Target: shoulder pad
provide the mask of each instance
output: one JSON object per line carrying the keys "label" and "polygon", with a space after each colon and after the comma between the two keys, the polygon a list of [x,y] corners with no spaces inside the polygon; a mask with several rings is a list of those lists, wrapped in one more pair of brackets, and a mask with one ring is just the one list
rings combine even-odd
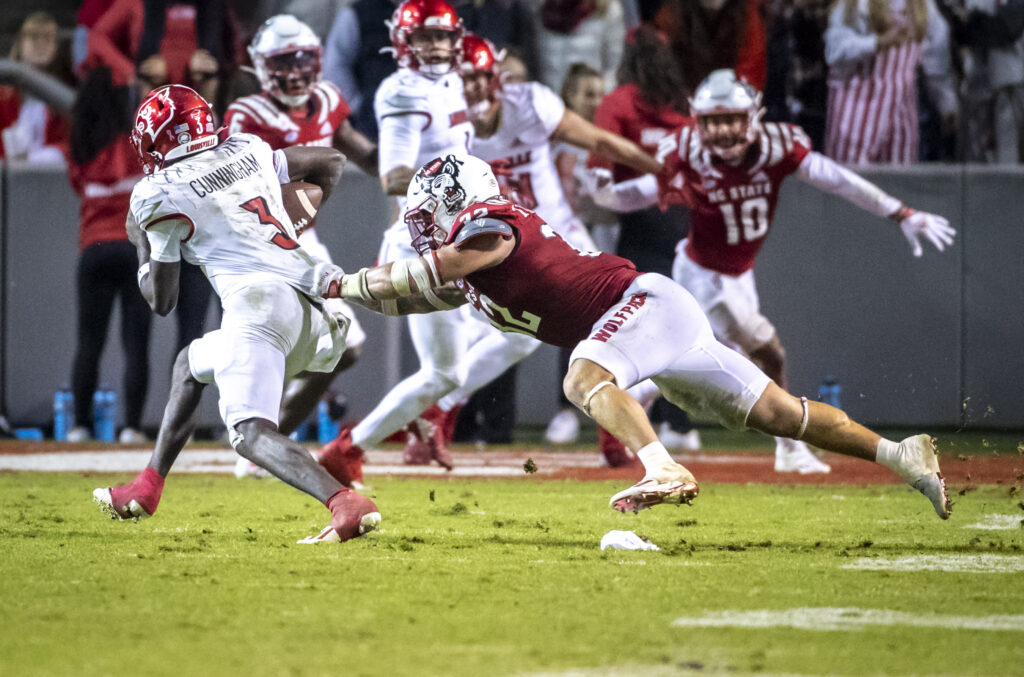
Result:
{"label": "shoulder pad", "polygon": [[451,242],[456,248],[459,248],[471,239],[477,236],[487,234],[496,234],[506,237],[511,237],[515,234],[513,228],[505,221],[488,216],[484,216],[479,218],[470,220],[466,222],[454,233],[454,237]]}

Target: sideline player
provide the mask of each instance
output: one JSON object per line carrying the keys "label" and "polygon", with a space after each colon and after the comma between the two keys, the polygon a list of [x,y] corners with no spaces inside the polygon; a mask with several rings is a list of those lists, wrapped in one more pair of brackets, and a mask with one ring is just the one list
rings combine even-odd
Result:
{"label": "sideline player", "polygon": [[[586,151],[597,152],[615,162],[630,166],[642,173],[657,172],[661,165],[631,141],[600,128],[566,108],[561,98],[543,84],[531,82],[502,85],[500,56],[489,42],[475,35],[464,37],[461,67],[467,106],[475,131],[471,153],[500,169],[498,179],[503,195],[516,204],[536,212],[557,233],[580,252],[597,252],[598,248],[584,226],[574,214],[566,198],[552,158],[551,142],[563,142]],[[470,348],[465,361],[478,366],[469,371],[467,383],[438,402],[441,411],[447,411],[474,390],[500,374],[488,369],[488,363],[474,359],[476,353],[487,349],[486,343],[498,339],[500,335],[484,339]],[[624,449],[617,448],[614,455],[606,454],[606,459],[612,467],[630,464],[633,460]]]}
{"label": "sideline player", "polygon": [[194,417],[204,386],[215,382],[220,390],[219,409],[236,451],[285,482],[323,502],[332,513],[331,523],[318,535],[302,542],[344,541],[376,528],[381,519],[374,502],[353,492],[315,462],[304,447],[278,432],[277,421],[285,379],[306,370],[331,372],[345,348],[345,317],[328,312],[315,300],[319,274],[341,269],[318,262],[299,246],[282,204],[280,183],[302,178],[319,185],[326,201],[341,173],[345,157],[336,150],[324,148],[292,148],[274,151],[256,136],[215,131],[213,114],[205,100],[187,86],[173,85],[154,90],[139,106],[131,139],[146,175],[134,188],[126,226],[140,256],[138,276],[141,292],[155,312],[166,316],[177,302],[180,259],[200,265],[223,303],[222,327],[194,341],[179,353],[174,366],[171,390],[153,454],[146,469],[127,485],[96,489],[93,498],[116,519],[151,517],[159,504],[165,477],[195,426]]}
{"label": "sideline player", "polygon": [[[399,196],[400,216],[407,188],[419,165],[438,154],[467,151],[473,138],[473,127],[467,115],[463,84],[458,68],[464,32],[461,20],[448,4],[440,0],[408,0],[395,9],[390,26],[393,52],[399,65],[399,70],[383,81],[374,98],[379,130],[380,178],[386,194]],[[408,317],[410,335],[420,363],[420,370],[398,383],[362,421],[320,450],[319,461],[329,469],[362,456],[362,447],[373,446],[407,425],[420,440],[411,439],[403,460],[414,465],[434,460],[450,470],[453,459],[445,446],[440,427],[417,418],[431,405],[465,381],[467,370],[479,368],[480,362],[469,364],[463,359],[470,344],[491,334],[498,337],[488,354],[479,358],[497,366],[497,375],[536,348],[535,338],[519,335],[501,335],[482,318],[474,318],[470,308]],[[385,233],[377,261],[386,262],[413,256],[405,223],[398,217]],[[438,310],[454,309],[439,297],[432,297]],[[417,452],[425,445],[428,453],[426,459]]]}
{"label": "sideline player", "polygon": [[454,282],[471,302],[506,330],[509,323],[553,345],[575,346],[563,387],[569,400],[638,453],[646,472],[637,484],[612,496],[611,507],[624,512],[666,503],[690,503],[698,494],[698,483],[686,468],[674,462],[659,440],[639,403],[625,389],[650,377],[670,401],[686,410],[711,412],[725,425],[736,428],[750,427],[772,435],[803,439],[821,448],[887,465],[929,499],[940,518],[947,519],[951,510],[931,437],[923,433],[895,443],[850,420],[842,410],[788,394],[745,357],[716,340],[705,316],[690,293],[661,274],[642,274],[625,258],[574,250],[537,215],[502,198],[495,177],[486,162],[471,156],[453,154],[433,160],[420,169],[410,186],[405,220],[419,257],[402,259],[347,275],[339,273],[321,277],[321,295],[353,299],[373,309],[390,313],[403,312],[396,304]]}
{"label": "sideline player", "polygon": [[[377,150],[375,144],[353,128],[349,120],[350,109],[336,85],[321,79],[321,41],[311,28],[291,15],[275,15],[264,22],[254,37],[248,49],[262,92],[237,99],[226,109],[225,122],[230,133],[244,132],[258,136],[275,150],[292,146],[333,146],[372,177],[377,174]],[[306,374],[292,380],[286,389],[279,428],[288,435],[304,421],[328,388],[336,375],[353,366],[367,337],[350,307],[339,301],[330,301],[331,311],[343,313],[350,322],[345,351],[334,372]],[[299,231],[297,240],[307,252],[322,262],[333,263],[329,251],[320,241],[312,222]],[[262,470],[241,458],[236,466],[236,475],[259,474]]]}
{"label": "sideline player", "polygon": [[[651,175],[594,190],[594,201],[616,211],[631,211],[657,203],[660,193],[662,205],[682,203],[691,206],[691,233],[677,245],[672,278],[693,294],[720,340],[748,355],[771,379],[785,389],[785,353],[774,326],[760,312],[753,271],[754,262],[770,229],[782,182],[792,174],[818,188],[841,196],[867,211],[897,222],[911,245],[914,257],[922,255],[921,238],[928,240],[940,251],[953,241],[954,230],[943,217],[913,210],[865,179],[811,149],[809,139],[800,127],[783,123],[762,123],[761,93],[738,79],[732,69],[715,70],[700,84],[690,103],[694,122],[687,123],[662,140],[658,155],[666,167],[657,179]],[[827,473],[831,468],[816,458],[802,441],[776,436],[775,467],[776,472]]]}

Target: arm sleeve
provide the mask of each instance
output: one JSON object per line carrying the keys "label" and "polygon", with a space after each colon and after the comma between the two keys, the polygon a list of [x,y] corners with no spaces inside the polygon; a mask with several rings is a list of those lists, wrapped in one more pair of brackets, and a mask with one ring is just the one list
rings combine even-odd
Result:
{"label": "arm sleeve", "polygon": [[380,122],[379,141],[379,167],[380,175],[384,176],[394,169],[401,166],[417,169],[416,163],[424,119],[420,113],[393,114],[382,118]]}
{"label": "arm sleeve", "polygon": [[[874,53],[877,47],[877,36],[863,29],[847,26],[844,22],[844,3],[837,3],[830,14],[824,37],[826,63],[830,66],[839,62],[858,60]],[[858,13],[858,23],[862,22],[860,7]]]}
{"label": "arm sleeve", "polygon": [[565,103],[551,89],[540,83],[529,83],[525,85],[531,88],[532,103],[531,110],[539,123],[536,127],[528,124],[529,128],[539,130],[538,138],[520,138],[524,143],[543,142],[547,141],[561,122],[565,113]]}
{"label": "arm sleeve", "polygon": [[184,217],[180,218],[164,218],[151,222],[145,226],[145,232],[151,248],[150,259],[165,263],[172,263],[181,260],[180,244],[190,238],[194,229],[191,222]]}
{"label": "arm sleeve", "polygon": [[957,113],[957,102],[953,80],[949,38],[949,25],[939,13],[932,2],[928,2],[928,25],[921,56],[921,64],[929,94],[937,109],[943,114]]}
{"label": "arm sleeve", "polygon": [[602,196],[594,201],[601,206],[621,213],[636,211],[650,207],[658,203],[659,188],[657,178],[650,173],[637,178],[612,185],[609,190],[610,194],[608,197]]}
{"label": "arm sleeve", "polygon": [[345,7],[338,14],[326,39],[323,68],[323,77],[339,87],[344,98],[353,110],[358,110],[363,103],[363,97],[354,76],[352,67],[360,46],[360,36],[355,12],[349,7]]}
{"label": "arm sleeve", "polygon": [[281,184],[284,184],[290,182],[288,160],[283,149],[278,149],[273,151],[272,159],[274,168],[277,174],[278,179]]}
{"label": "arm sleeve", "polygon": [[880,217],[887,218],[896,212],[902,205],[901,201],[889,195],[874,184],[819,153],[810,151],[797,168],[797,176],[802,180],[824,191],[838,195],[867,211]]}

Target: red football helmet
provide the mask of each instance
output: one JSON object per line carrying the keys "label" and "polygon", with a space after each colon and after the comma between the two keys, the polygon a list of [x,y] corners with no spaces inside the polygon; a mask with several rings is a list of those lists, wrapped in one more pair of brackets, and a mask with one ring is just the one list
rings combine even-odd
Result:
{"label": "red football helmet", "polygon": [[[443,75],[457,67],[464,33],[463,23],[453,8],[442,0],[407,0],[398,6],[388,23],[392,45],[392,51],[400,67],[406,67],[433,76]],[[438,30],[451,32],[451,47],[447,58],[437,63],[428,63],[429,56],[421,53],[430,49],[414,48],[409,41],[413,33],[421,30]]]}
{"label": "red football helmet", "polygon": [[150,174],[164,167],[166,162],[179,159],[217,145],[219,141],[212,111],[209,104],[197,92],[183,85],[169,85],[157,89],[148,94],[137,110],[134,127],[131,134],[131,142],[139,157],[144,173]]}
{"label": "red football helmet", "polygon": [[[460,68],[466,86],[465,91],[468,112],[470,119],[480,119],[485,116],[495,102],[502,87],[501,78],[501,64],[505,54],[504,50],[498,52],[490,41],[470,33],[463,38]],[[484,74],[488,80],[482,88],[474,76]]]}

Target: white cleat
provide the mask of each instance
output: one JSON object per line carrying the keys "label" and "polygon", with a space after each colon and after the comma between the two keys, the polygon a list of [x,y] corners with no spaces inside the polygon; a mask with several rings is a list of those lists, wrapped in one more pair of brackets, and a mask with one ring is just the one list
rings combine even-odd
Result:
{"label": "white cleat", "polygon": [[830,473],[830,467],[815,456],[805,443],[787,438],[776,438],[775,462],[774,467],[775,472],[795,472],[801,474],[826,474]]}
{"label": "white cleat", "polygon": [[573,409],[566,408],[559,411],[550,421],[545,432],[545,439],[552,444],[573,444],[578,438],[580,427],[578,417]]}
{"label": "white cleat", "polygon": [[[316,536],[307,537],[296,542],[298,544],[338,543],[343,540],[332,525],[328,525]],[[361,537],[378,528],[381,522],[381,516],[379,512],[371,512],[362,516],[360,520],[357,537]]]}
{"label": "white cleat", "polygon": [[697,451],[701,449],[701,444],[699,434],[696,429],[692,429],[686,433],[680,433],[672,429],[667,422],[663,422],[659,427],[657,434],[661,443],[665,446],[667,450],[678,453],[690,451]]}
{"label": "white cleat", "polygon": [[937,515],[944,520],[949,518],[952,510],[952,505],[946,493],[945,481],[941,474],[937,458],[937,452],[934,441],[929,434],[921,434],[904,439],[899,443],[896,465],[891,467],[911,486],[927,497],[931,502]]}
{"label": "white cleat", "polygon": [[240,479],[248,477],[259,479],[272,476],[268,471],[243,457],[239,457],[236,461],[234,472],[235,477]]}
{"label": "white cleat", "polygon": [[130,500],[127,504],[118,509],[114,504],[111,494],[111,488],[96,488],[93,493],[93,499],[100,507],[103,512],[107,514],[113,519],[138,521],[150,517],[150,514],[134,499]]}
{"label": "white cleat", "polygon": [[699,488],[694,476],[682,465],[673,463],[664,466],[655,474],[646,476],[639,482],[629,488],[614,495],[609,502],[610,507],[622,513],[629,511],[637,512],[660,504],[689,505],[698,494]]}

